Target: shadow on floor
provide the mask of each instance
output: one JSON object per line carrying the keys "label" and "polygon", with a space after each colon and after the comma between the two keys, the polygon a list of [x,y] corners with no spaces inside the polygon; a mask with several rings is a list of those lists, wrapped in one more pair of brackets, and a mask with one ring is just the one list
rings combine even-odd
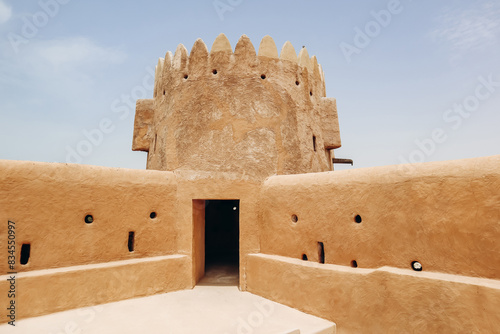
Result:
{"label": "shadow on floor", "polygon": [[237,265],[221,264],[213,264],[206,267],[205,275],[200,281],[197,285],[204,286],[239,286],[239,269]]}

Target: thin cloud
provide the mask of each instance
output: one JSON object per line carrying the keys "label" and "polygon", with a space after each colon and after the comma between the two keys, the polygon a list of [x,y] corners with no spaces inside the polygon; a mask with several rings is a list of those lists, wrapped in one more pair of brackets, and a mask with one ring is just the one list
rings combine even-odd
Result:
{"label": "thin cloud", "polygon": [[[48,73],[53,74],[59,74],[64,77],[70,77],[74,74],[80,74],[86,76],[94,70],[98,70],[103,66],[122,63],[127,57],[125,53],[115,48],[100,46],[88,38],[78,37],[54,40],[36,40],[30,42],[21,55],[14,55],[8,52],[0,52],[3,57],[3,61],[0,61],[0,73],[4,74],[15,82],[17,78],[23,78],[35,76],[44,76]],[[8,46],[4,43],[1,47],[5,48]]]}
{"label": "thin cloud", "polygon": [[18,55],[1,50],[4,45],[0,45],[0,89],[16,87],[20,89],[33,89],[44,92],[54,98],[58,96],[70,101],[77,101],[80,95],[93,92],[96,86],[96,77],[102,73],[103,69],[123,62],[127,57],[125,53],[117,48],[100,46],[90,39],[81,37],[51,40],[34,40],[27,44],[23,52]]}
{"label": "thin cloud", "polygon": [[6,23],[11,17],[12,15],[12,8],[6,4],[1,0],[0,1],[0,24]]}
{"label": "thin cloud", "polygon": [[448,45],[453,51],[462,53],[476,50],[480,51],[499,43],[500,25],[500,5],[492,2],[488,2],[473,8],[462,10],[455,9],[441,15],[437,18],[438,26],[435,30],[431,32],[431,37],[435,42]]}
{"label": "thin cloud", "polygon": [[91,64],[115,64],[123,62],[126,57],[124,53],[115,49],[102,47],[97,45],[92,41],[86,38],[79,37],[70,39],[45,41],[37,42],[34,46],[34,52],[55,67],[66,66],[79,66]]}

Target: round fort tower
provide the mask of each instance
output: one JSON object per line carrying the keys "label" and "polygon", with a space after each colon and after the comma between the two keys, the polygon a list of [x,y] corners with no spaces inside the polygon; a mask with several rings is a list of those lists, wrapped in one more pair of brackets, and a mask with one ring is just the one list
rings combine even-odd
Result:
{"label": "round fort tower", "polygon": [[224,177],[236,178],[263,179],[271,175],[332,171],[333,150],[341,146],[335,98],[325,98],[325,87],[324,74],[314,55],[311,59],[305,47],[298,54],[290,42],[285,43],[279,56],[276,45],[269,35],[262,39],[257,53],[249,38],[244,35],[239,39],[234,51],[225,35],[221,33],[214,42],[210,51],[200,38],[195,42],[190,53],[181,43],[177,48],[174,55],[170,52],[160,59],[156,68],[154,98],[137,101],[132,150],[148,151],[147,169],[165,170],[211,176],[224,172]]}

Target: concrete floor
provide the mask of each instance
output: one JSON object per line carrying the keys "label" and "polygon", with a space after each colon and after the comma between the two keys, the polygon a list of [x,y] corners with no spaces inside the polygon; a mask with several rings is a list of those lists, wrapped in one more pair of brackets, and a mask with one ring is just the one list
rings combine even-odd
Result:
{"label": "concrete floor", "polygon": [[249,293],[239,291],[236,285],[238,277],[237,270],[220,267],[214,267],[207,271],[205,278],[192,290],[186,290],[117,302],[56,313],[39,317],[16,321],[16,327],[5,325],[0,326],[0,334],[56,334],[117,333],[124,334],[151,333],[174,334],[184,333],[203,334],[311,334],[315,333],[328,334],[335,333],[335,325],[330,322],[307,314]]}

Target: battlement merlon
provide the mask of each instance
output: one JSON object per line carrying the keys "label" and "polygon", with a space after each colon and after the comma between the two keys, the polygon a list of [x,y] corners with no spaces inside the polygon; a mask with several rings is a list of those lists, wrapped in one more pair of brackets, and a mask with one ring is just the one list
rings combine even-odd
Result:
{"label": "battlement merlon", "polygon": [[[150,151],[149,147],[154,143],[158,124],[164,124],[169,116],[168,124],[172,124],[172,115],[178,113],[186,114],[183,119],[199,109],[191,104],[182,106],[181,102],[188,96],[206,108],[207,112],[214,114],[216,109],[224,113],[235,104],[247,99],[244,95],[255,94],[254,104],[249,109],[250,116],[238,113],[237,118],[246,117],[250,120],[254,119],[256,107],[276,110],[284,105],[296,114],[298,126],[290,123],[294,128],[290,131],[302,131],[299,149],[303,150],[306,141],[314,135],[317,145],[327,150],[339,148],[341,144],[336,103],[335,99],[326,97],[324,72],[315,55],[310,57],[305,46],[297,54],[292,44],[287,41],[283,46],[279,55],[274,39],[267,35],[261,40],[257,53],[249,38],[245,35],[241,36],[233,52],[230,42],[224,34],[220,34],[215,40],[210,51],[201,39],[196,40],[190,52],[182,44],[178,45],[174,54],[167,52],[164,58],[159,58],[156,68],[153,99],[138,101],[134,129],[133,150]],[[269,98],[273,94],[281,97],[281,102]],[[220,100],[220,91],[225,91],[224,99]],[[265,117],[276,117],[276,112],[271,116],[268,110]],[[174,143],[169,136],[167,141],[167,145]],[[303,135],[312,131],[311,135]]]}

